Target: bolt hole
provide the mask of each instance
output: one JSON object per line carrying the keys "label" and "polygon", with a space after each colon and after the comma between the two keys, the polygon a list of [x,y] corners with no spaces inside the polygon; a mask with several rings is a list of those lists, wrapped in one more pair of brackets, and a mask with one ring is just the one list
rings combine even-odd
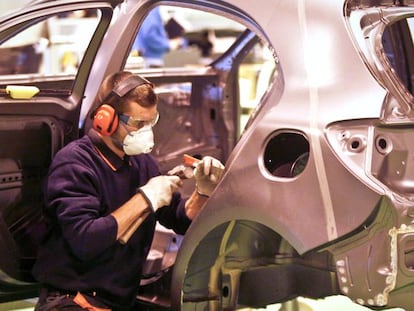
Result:
{"label": "bolt hole", "polygon": [[387,147],[387,141],[384,139],[382,138],[378,140],[378,146],[383,150],[385,150]]}
{"label": "bolt hole", "polygon": [[385,155],[391,152],[393,148],[393,145],[392,140],[389,139],[385,137],[381,136],[382,137],[377,137],[376,140],[375,146],[378,152],[381,154]]}
{"label": "bolt hole", "polygon": [[229,290],[228,286],[224,286],[222,289],[222,296],[226,298],[229,296]]}
{"label": "bolt hole", "polygon": [[351,148],[354,149],[358,149],[360,145],[360,142],[358,141],[353,141],[351,144]]}

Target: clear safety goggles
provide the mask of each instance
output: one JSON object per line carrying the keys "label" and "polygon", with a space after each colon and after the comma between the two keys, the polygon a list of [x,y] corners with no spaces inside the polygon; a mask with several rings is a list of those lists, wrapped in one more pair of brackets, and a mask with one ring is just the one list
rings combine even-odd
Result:
{"label": "clear safety goggles", "polygon": [[157,112],[153,119],[149,120],[142,120],[136,119],[130,116],[123,114],[119,114],[119,119],[124,123],[128,125],[137,129],[139,129],[145,126],[149,126],[148,125],[152,127],[156,125],[159,119],[159,113]]}

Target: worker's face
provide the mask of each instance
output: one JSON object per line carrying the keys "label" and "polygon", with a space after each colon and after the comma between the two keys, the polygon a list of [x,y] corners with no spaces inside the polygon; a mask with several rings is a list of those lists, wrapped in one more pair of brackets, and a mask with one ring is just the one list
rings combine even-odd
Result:
{"label": "worker's face", "polygon": [[155,106],[148,108],[143,107],[135,102],[130,102],[128,106],[129,108],[127,111],[119,116],[119,124],[117,134],[123,145],[123,151],[129,155],[135,155],[143,153],[148,153],[152,150],[154,143],[152,128],[158,120],[158,114],[157,107]]}

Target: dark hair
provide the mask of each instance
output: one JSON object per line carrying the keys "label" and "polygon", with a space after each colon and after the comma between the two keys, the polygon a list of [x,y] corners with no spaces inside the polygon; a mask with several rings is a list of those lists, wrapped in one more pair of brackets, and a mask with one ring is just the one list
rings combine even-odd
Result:
{"label": "dark hair", "polygon": [[97,96],[96,105],[109,104],[114,107],[117,112],[122,113],[127,111],[129,101],[133,101],[146,108],[151,107],[157,104],[158,98],[153,89],[152,84],[148,83],[144,83],[127,92],[124,96],[120,97],[115,95],[116,94],[111,95],[114,89],[121,83],[129,77],[134,75],[133,73],[126,71],[121,71],[110,75],[105,78],[98,92]]}

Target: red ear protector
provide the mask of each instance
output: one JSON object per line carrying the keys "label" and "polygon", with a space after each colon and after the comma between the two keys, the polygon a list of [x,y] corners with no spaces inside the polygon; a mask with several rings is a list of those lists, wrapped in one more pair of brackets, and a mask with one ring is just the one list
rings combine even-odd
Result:
{"label": "red ear protector", "polygon": [[115,109],[112,105],[107,103],[113,96],[119,99],[126,95],[129,92],[139,86],[145,84],[150,84],[152,87],[152,83],[142,77],[135,75],[133,75],[120,82],[104,99],[99,107],[95,111],[92,115],[93,123],[93,128],[98,131],[101,135],[106,136],[112,135],[116,130],[118,126],[119,122],[118,114]]}

